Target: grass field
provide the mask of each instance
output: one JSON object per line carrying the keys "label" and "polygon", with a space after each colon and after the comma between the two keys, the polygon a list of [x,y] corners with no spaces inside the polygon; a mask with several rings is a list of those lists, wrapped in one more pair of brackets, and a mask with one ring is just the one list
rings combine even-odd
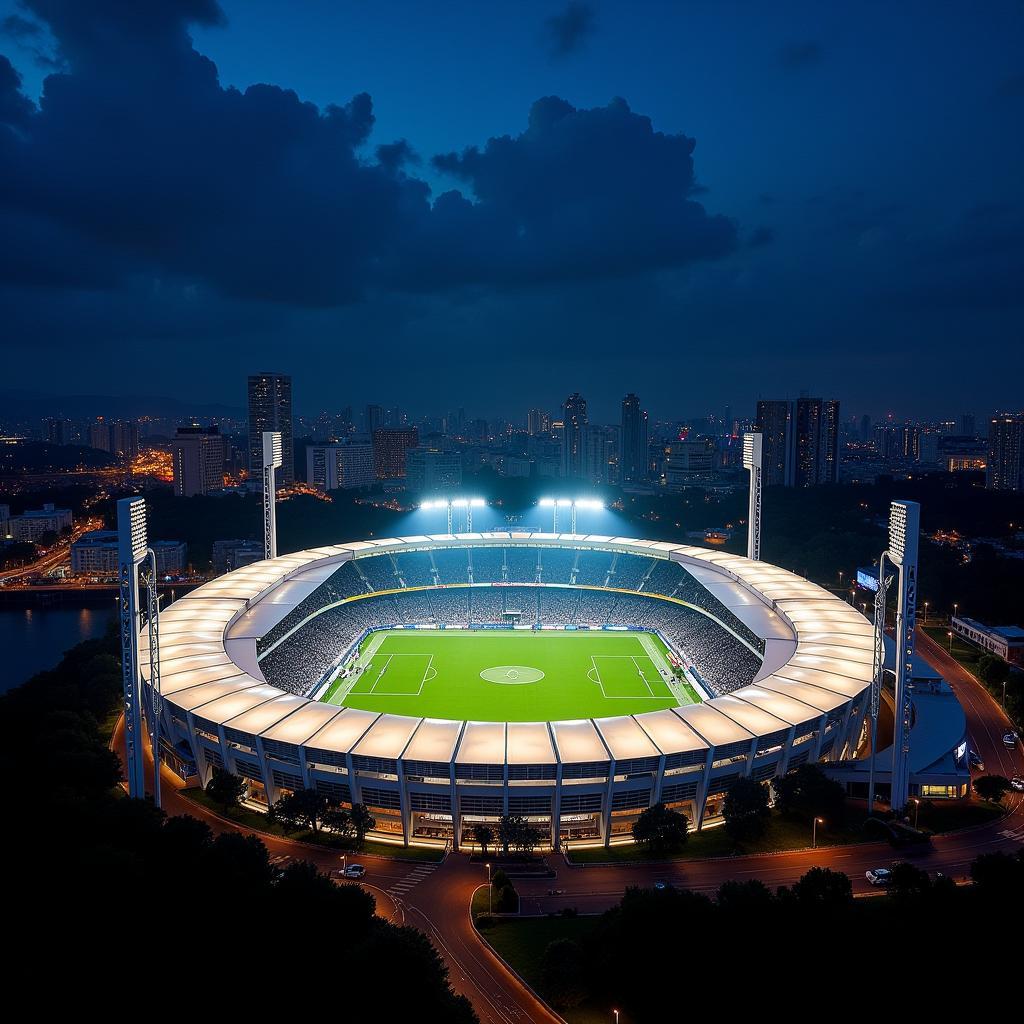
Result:
{"label": "grass field", "polygon": [[415,716],[486,721],[542,721],[632,714],[698,702],[699,698],[689,685],[673,679],[663,643],[654,634],[593,631],[475,631],[450,629],[433,631],[382,631],[367,637],[358,660],[359,673],[333,681],[323,700],[365,710]]}

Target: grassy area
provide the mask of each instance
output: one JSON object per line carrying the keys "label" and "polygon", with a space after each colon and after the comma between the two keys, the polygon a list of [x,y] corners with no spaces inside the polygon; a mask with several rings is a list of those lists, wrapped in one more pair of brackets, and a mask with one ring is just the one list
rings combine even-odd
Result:
{"label": "grassy area", "polygon": [[422,717],[462,718],[480,721],[535,721],[614,716],[652,711],[700,701],[691,685],[679,683],[673,691],[664,676],[672,677],[664,646],[654,634],[599,631],[444,630],[428,631],[381,631],[368,637],[358,663],[362,671],[350,689],[332,682],[324,699],[360,709]]}
{"label": "grassy area", "polygon": [[[288,832],[278,823],[269,820],[266,815],[239,805],[226,808],[211,799],[205,791],[195,788],[181,791],[187,798],[244,828],[284,838],[338,850],[343,853],[346,849],[333,834],[306,830]],[[405,847],[367,840],[360,849],[350,851],[353,856],[368,855],[417,861],[438,862],[443,858],[443,850],[423,847]]]}
{"label": "grassy area", "polygon": [[[773,813],[765,833],[761,838],[736,846],[724,827],[717,827],[690,834],[684,847],[673,854],[648,855],[641,847],[632,844],[571,851],[570,858],[575,863],[625,862],[643,860],[664,860],[706,858],[731,856],[737,853],[748,854],[775,852],[810,847],[812,840],[812,825]],[[870,837],[865,837],[854,822],[844,828],[832,830],[819,825],[816,841],[820,847],[871,841]]]}
{"label": "grassy area", "polygon": [[[998,818],[1006,812],[1005,808],[997,804],[980,800],[922,803],[917,821],[920,827],[936,833],[946,832],[981,825]],[[911,806],[911,824],[914,820],[913,810]]]}
{"label": "grassy area", "polygon": [[[536,991],[544,998],[545,993],[541,975],[541,964],[546,947],[555,940],[565,938],[580,942],[596,926],[597,917],[551,917],[544,918],[496,919],[481,932],[499,955]],[[585,1004],[571,1010],[558,1010],[570,1024],[608,1024],[611,1018],[607,1008]],[[627,1018],[622,1014],[621,1024],[628,1024]]]}
{"label": "grassy area", "polygon": [[923,626],[923,631],[946,651],[968,671],[976,675],[979,660],[986,652],[956,636],[952,637],[952,645],[950,645],[949,630],[948,626]]}

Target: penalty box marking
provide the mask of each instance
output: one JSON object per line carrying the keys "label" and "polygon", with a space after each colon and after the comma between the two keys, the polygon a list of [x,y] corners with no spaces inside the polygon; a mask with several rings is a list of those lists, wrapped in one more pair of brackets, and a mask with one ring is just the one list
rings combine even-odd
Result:
{"label": "penalty box marking", "polygon": [[[620,699],[625,700],[653,699],[664,700],[663,696],[656,695],[651,688],[650,682],[645,675],[643,669],[638,663],[636,656],[624,655],[591,655],[592,667],[587,674],[589,679],[598,685],[604,698],[610,700]],[[600,675],[600,671],[597,663],[598,659],[607,660],[628,660],[632,662],[648,691],[648,696],[640,695],[636,696],[628,695],[609,695],[606,691]],[[648,655],[644,655],[652,665],[656,669],[653,660]],[[659,682],[664,682],[659,676]]]}
{"label": "penalty box marking", "polygon": [[[399,696],[404,697],[421,695],[426,683],[437,677],[437,671],[433,664],[433,654],[391,653],[386,656],[386,660],[374,679],[370,689],[367,693],[374,696]],[[378,691],[377,687],[390,665],[392,660],[396,658],[424,658],[425,656],[428,660],[418,687],[415,691],[390,692]],[[372,667],[372,662],[367,665],[367,669]]]}

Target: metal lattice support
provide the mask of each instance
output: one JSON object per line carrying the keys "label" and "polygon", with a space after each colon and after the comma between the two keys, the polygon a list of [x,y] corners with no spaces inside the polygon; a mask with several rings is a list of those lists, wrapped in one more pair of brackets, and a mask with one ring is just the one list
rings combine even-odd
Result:
{"label": "metal lattice support", "polygon": [[869,766],[868,813],[872,814],[875,797],[875,756],[877,752],[877,741],[878,719],[880,708],[880,698],[884,677],[884,638],[887,596],[888,590],[894,578],[893,574],[885,575],[886,553],[882,553],[879,563],[879,586],[874,599],[874,638],[872,683],[870,693],[869,717],[871,734],[871,759]]}
{"label": "metal lattice support", "polygon": [[743,464],[750,474],[748,517],[748,536],[747,557],[753,560],[760,560],[760,546],[762,499],[762,435],[758,433],[745,433],[743,439]]}
{"label": "metal lattice support", "polygon": [[134,563],[121,563],[119,571],[119,602],[122,669],[122,681],[127,780],[129,796],[140,798],[144,796],[144,781],[141,746],[141,725],[140,690],[138,680],[137,631],[137,569]]}
{"label": "metal lattice support", "polygon": [[149,573],[147,577],[147,622],[149,651],[150,727],[150,734],[154,763],[154,802],[157,807],[161,807],[160,748],[160,724],[162,708],[159,643],[159,594],[157,584],[156,554],[149,548]]}
{"label": "metal lattice support", "polygon": [[263,507],[265,551],[265,559],[277,558],[276,513],[276,492],[275,469],[281,466],[283,459],[282,436],[280,432],[266,430],[263,434]]}

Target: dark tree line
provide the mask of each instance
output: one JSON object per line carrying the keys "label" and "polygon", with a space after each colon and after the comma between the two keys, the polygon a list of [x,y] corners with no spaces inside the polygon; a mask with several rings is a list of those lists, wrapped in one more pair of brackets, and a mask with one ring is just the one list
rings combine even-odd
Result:
{"label": "dark tree line", "polygon": [[[120,761],[107,747],[107,732],[119,703],[121,682],[114,633],[71,649],[55,671],[43,673],[0,699],[0,770],[8,785],[9,837],[3,845],[3,887],[11,999],[20,981],[31,982],[33,999],[41,1006],[73,998],[77,1010],[114,998],[119,1005],[140,1007],[157,996],[160,1011],[173,990],[182,1010],[267,1000],[265,1009],[278,1004],[286,978],[290,988],[303,971],[311,983],[303,1005],[336,1011],[340,1004],[345,1019],[387,1011],[388,1018],[470,1024],[477,1019],[469,1003],[452,993],[443,962],[424,935],[413,928],[392,925],[375,916],[373,896],[357,885],[338,885],[307,862],[292,863],[282,871],[273,865],[261,840],[232,831],[214,835],[205,823],[189,816],[168,817],[147,802],[127,799],[118,787]],[[40,969],[51,970],[52,985],[40,987]]]}
{"label": "dark tree line", "polygon": [[619,1007],[629,1024],[659,1024],[706,1012],[728,1016],[796,1011],[801,1006],[822,1009],[848,997],[851,1008],[863,998],[880,1007],[906,998],[909,984],[921,984],[923,1000],[934,980],[923,965],[931,956],[954,957],[942,983],[946,1008],[951,1010],[960,996],[959,975],[977,1008],[985,1006],[982,988],[967,980],[983,961],[986,977],[994,977],[1017,953],[1012,941],[989,943],[982,958],[958,955],[967,936],[981,942],[985,931],[995,940],[1000,922],[1018,922],[1024,914],[1024,852],[983,854],[972,865],[973,886],[956,886],[951,878],[936,877],[909,863],[894,865],[887,897],[854,900],[850,878],[829,868],[813,867],[792,886],[773,890],[757,879],[724,882],[713,896],[678,888],[628,890],[620,904],[603,915],[581,940],[557,939],[546,948],[540,967],[542,994],[560,1009],[570,1009],[585,1001],[597,1011],[607,1007]]}

